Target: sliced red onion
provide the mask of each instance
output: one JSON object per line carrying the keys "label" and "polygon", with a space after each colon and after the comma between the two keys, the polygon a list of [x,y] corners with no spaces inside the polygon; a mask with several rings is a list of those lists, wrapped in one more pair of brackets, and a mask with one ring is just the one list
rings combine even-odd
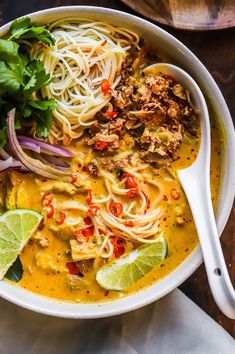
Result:
{"label": "sliced red onion", "polygon": [[69,165],[69,164],[60,158],[52,156],[44,155],[43,158],[49,163],[55,166],[56,166],[62,170],[68,170],[70,166]]}
{"label": "sliced red onion", "polygon": [[15,113],[15,109],[12,109],[7,115],[7,131],[8,139],[14,154],[22,163],[22,164],[30,170],[38,174],[47,178],[50,178],[55,179],[66,174],[65,171],[61,171],[57,168],[55,168],[51,166],[43,164],[42,162],[37,159],[35,159],[26,154],[21,147],[17,139],[14,124]]}
{"label": "sliced red onion", "polygon": [[34,151],[38,153],[42,152],[46,154],[59,156],[64,157],[72,157],[73,155],[71,152],[63,148],[49,144],[39,140],[30,138],[25,136],[17,136],[20,145],[24,148],[26,148]]}
{"label": "sliced red onion", "polygon": [[25,149],[26,149],[36,152],[40,154],[41,150],[41,148],[36,144],[32,142],[26,141],[28,140],[24,141],[21,141],[21,137],[18,136],[17,138],[20,145]]}
{"label": "sliced red onion", "polygon": [[1,160],[0,163],[0,172],[2,172],[6,170],[11,167],[12,162],[13,164],[13,159],[14,158],[10,157],[9,158],[5,160]]}

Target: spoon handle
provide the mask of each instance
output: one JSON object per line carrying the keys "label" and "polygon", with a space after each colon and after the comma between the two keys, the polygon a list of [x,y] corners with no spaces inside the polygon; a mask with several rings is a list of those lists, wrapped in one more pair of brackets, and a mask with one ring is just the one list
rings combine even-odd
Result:
{"label": "spoon handle", "polygon": [[209,178],[197,175],[193,172],[191,167],[187,174],[186,170],[181,174],[179,170],[179,178],[188,200],[194,219],[198,235],[210,286],[214,299],[218,306],[225,315],[231,319],[235,319],[235,292],[232,285],[225,262],[220,242],[216,225],[210,193],[210,185]]}

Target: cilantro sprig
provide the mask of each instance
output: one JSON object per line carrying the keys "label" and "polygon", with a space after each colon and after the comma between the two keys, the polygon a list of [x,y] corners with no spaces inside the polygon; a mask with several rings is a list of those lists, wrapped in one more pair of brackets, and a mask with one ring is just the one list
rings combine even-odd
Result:
{"label": "cilantro sprig", "polygon": [[40,137],[46,137],[51,129],[52,123],[52,112],[55,107],[55,101],[47,98],[40,98],[39,90],[49,84],[53,80],[45,70],[43,63],[37,60],[31,60],[29,56],[29,48],[28,43],[34,43],[39,42],[46,46],[50,46],[54,44],[54,39],[48,30],[43,26],[35,26],[31,24],[31,19],[26,17],[13,21],[10,28],[8,37],[0,39],[0,148],[2,148],[6,142],[7,138],[6,133],[6,115],[8,111],[15,107],[17,112],[17,127],[20,127],[20,118],[29,119],[35,119],[37,126],[37,135]]}

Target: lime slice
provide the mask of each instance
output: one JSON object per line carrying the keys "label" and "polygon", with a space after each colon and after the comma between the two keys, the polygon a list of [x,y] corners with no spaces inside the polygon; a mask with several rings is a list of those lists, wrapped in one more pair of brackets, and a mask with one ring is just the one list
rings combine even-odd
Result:
{"label": "lime slice", "polygon": [[7,271],[14,262],[31,236],[37,228],[42,218],[41,214],[35,211],[28,209],[14,209],[16,210],[9,211],[0,216],[0,279],[2,279]]}
{"label": "lime slice", "polygon": [[131,252],[126,256],[103,267],[97,272],[96,276],[96,280],[101,287],[108,290],[112,290],[119,291],[127,288],[133,285],[137,281],[150,271],[164,259],[166,258],[167,254],[167,244],[165,238],[162,236],[160,236],[157,242],[143,246]]}

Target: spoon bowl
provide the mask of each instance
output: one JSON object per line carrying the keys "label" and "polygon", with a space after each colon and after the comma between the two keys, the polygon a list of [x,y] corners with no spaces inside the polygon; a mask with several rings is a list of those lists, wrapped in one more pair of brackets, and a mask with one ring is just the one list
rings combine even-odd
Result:
{"label": "spoon bowl", "polygon": [[192,165],[184,169],[178,171],[178,177],[188,200],[192,212],[198,235],[203,256],[208,279],[211,291],[218,306],[225,315],[231,319],[235,319],[235,292],[229,277],[218,235],[211,198],[210,183],[210,166],[211,144],[210,121],[206,102],[202,93],[199,87],[189,74],[177,66],[165,63],[149,65],[145,70],[145,73],[162,73],[170,75],[174,77],[176,81],[181,83],[185,90],[190,91],[190,96],[194,105],[200,111],[201,135],[201,143],[197,158]]}

